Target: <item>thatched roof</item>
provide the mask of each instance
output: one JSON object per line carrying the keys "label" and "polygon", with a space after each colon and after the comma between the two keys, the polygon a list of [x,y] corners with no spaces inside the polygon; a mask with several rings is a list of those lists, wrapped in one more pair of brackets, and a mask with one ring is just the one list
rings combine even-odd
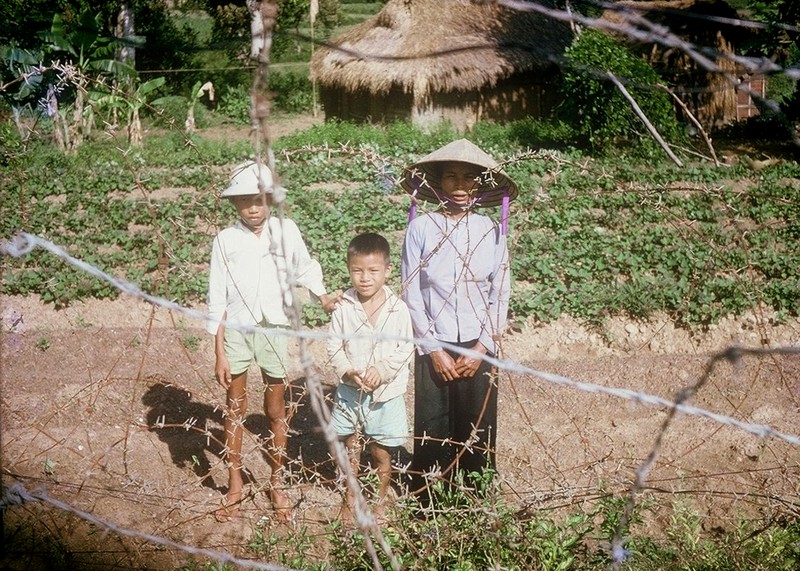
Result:
{"label": "thatched roof", "polygon": [[628,18],[628,14],[646,18],[649,22],[668,27],[670,31],[690,43],[700,47],[703,56],[712,61],[716,69],[708,69],[680,48],[660,45],[654,38],[649,44],[640,40],[632,41],[656,69],[674,85],[674,89],[701,122],[707,125],[722,125],[736,115],[736,98],[735,87],[730,81],[730,77],[736,74],[737,66],[732,56],[735,42],[744,38],[741,29],[731,23],[737,16],[736,11],[723,0],[650,0],[646,1],[622,0],[615,3],[603,13],[602,19],[617,23],[637,24]]}
{"label": "thatched roof", "polygon": [[311,63],[311,73],[322,85],[355,91],[362,90],[383,94],[394,88],[398,88],[420,100],[432,92],[445,91],[467,91],[493,85],[517,72],[546,69],[556,63],[572,39],[568,25],[534,12],[518,12],[489,2],[475,3],[465,0],[389,0],[380,13],[344,33],[316,52]]}
{"label": "thatched roof", "polygon": [[[604,12],[601,18],[618,23],[627,22],[626,13],[631,13],[645,18],[651,22],[668,26],[672,32],[682,37],[696,39],[701,36],[712,36],[718,32],[722,32],[729,41],[738,42],[748,33],[732,21],[738,20],[738,14],[732,6],[723,0],[621,0],[611,4]],[[723,20],[716,20],[717,16]]]}

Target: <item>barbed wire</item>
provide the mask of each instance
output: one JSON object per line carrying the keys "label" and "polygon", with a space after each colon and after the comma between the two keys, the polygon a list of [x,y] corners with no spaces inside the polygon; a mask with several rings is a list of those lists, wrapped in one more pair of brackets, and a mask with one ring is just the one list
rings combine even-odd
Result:
{"label": "barbed wire", "polygon": [[118,525],[113,522],[87,512],[51,496],[42,490],[29,490],[20,484],[13,484],[3,488],[3,496],[0,502],[0,509],[4,509],[29,502],[39,502],[48,504],[66,513],[70,513],[84,520],[101,528],[119,535],[141,539],[153,544],[160,545],[181,551],[191,555],[206,557],[217,561],[223,564],[234,564],[244,568],[268,571],[287,571],[287,567],[270,563],[262,563],[235,557],[226,552],[202,548],[176,542],[162,536],[144,533]]}
{"label": "barbed wire", "polygon": [[[674,415],[678,412],[710,420],[720,425],[733,427],[760,438],[774,438],[796,446],[800,444],[800,436],[783,432],[764,424],[750,423],[686,403],[708,379],[715,366],[722,362],[738,363],[744,356],[787,355],[800,355],[800,347],[778,347],[773,349],[732,347],[711,356],[705,371],[699,380],[678,393],[674,400],[624,388],[610,387],[574,379],[523,366],[508,360],[487,357],[470,350],[434,342],[429,348],[445,348],[470,357],[486,359],[504,373],[517,375],[523,378],[536,378],[557,386],[563,386],[589,394],[602,394],[628,401],[670,411],[660,431],[648,458],[636,470],[637,477],[630,490],[631,498],[628,508],[629,512],[635,508],[635,496],[646,488],[647,475],[659,453],[663,438]],[[177,311],[193,319],[208,320],[207,314],[181,306],[162,298],[145,293],[135,285],[109,276],[99,268],[70,256],[61,248],[37,236],[22,234],[14,239],[0,243],[0,252],[16,257],[30,254],[34,248],[42,248],[78,268],[110,283],[124,293],[144,300],[155,305]],[[328,334],[319,332],[295,330],[279,333],[306,339],[325,338]],[[320,407],[326,400],[321,396],[314,407],[323,430],[333,430]],[[187,419],[184,423],[173,426],[197,431],[209,438],[208,428],[195,427],[192,419]],[[620,535],[613,547],[615,553],[624,553],[625,538]],[[164,428],[168,426],[163,419],[157,419],[154,428]],[[331,432],[327,437],[330,442],[336,443],[335,433]],[[321,391],[321,385],[309,385],[309,390]],[[360,523],[369,527],[373,522],[365,515],[366,519]],[[342,448],[343,457],[337,459],[337,463],[348,462]],[[394,337],[378,334],[382,338],[401,340]],[[308,375],[311,363],[304,363]],[[258,330],[265,332],[260,328],[241,328],[247,330]],[[417,339],[417,343],[426,345],[425,341]],[[432,473],[428,477],[436,478],[438,474]],[[226,324],[230,327],[239,327],[232,324]],[[365,503],[364,514],[368,513]]]}
{"label": "barbed wire", "polygon": [[[647,489],[650,473],[662,450],[667,432],[678,413],[711,421],[716,425],[729,427],[762,439],[774,439],[796,447],[800,442],[800,436],[762,423],[746,422],[731,416],[688,403],[707,382],[714,368],[724,363],[736,364],[748,356],[798,356],[799,347],[756,348],[732,347],[709,356],[707,366],[698,380],[680,391],[671,399],[631,389],[605,386],[543,371],[501,358],[487,358],[477,353],[451,345],[416,339],[417,343],[430,349],[443,348],[471,357],[485,358],[505,374],[518,376],[525,380],[538,379],[550,385],[584,393],[603,395],[626,402],[647,406],[667,413],[647,456],[634,470],[635,479],[627,488],[629,495],[625,515],[628,521],[641,493]],[[326,415],[329,404],[314,358],[301,346],[300,362],[307,383],[305,395],[311,397],[312,408],[337,469],[345,474],[346,485],[358,497],[356,526],[365,531],[365,541],[370,541],[368,532],[376,534],[379,546],[388,556],[392,554],[375,523],[357,477],[350,468],[346,452],[339,442]],[[169,311],[175,325],[173,313],[198,321],[208,321],[207,314],[145,292],[138,285],[115,277],[95,266],[67,253],[64,247],[31,233],[22,233],[0,243],[0,252],[11,257],[26,257],[38,247],[83,272],[106,282],[123,294]],[[286,569],[280,566],[237,559],[228,553],[194,547],[170,540],[161,535],[143,533],[101,518],[55,498],[43,491],[31,491],[18,484],[4,487],[3,505],[9,507],[21,501],[44,503],[115,533],[217,561],[257,569]],[[387,165],[397,168],[389,159],[365,147],[358,149],[343,143],[335,147],[324,146],[282,151],[282,157],[288,162],[301,154],[310,152],[337,153],[366,161],[393,186],[396,182],[387,170]],[[629,35],[640,38],[655,39],[693,55],[697,61],[711,71],[720,71],[712,58],[718,55],[686,42],[647,23],[636,21],[646,29]],[[326,340],[329,333],[305,330],[299,326],[299,312],[294,311],[294,328],[285,332],[244,327],[219,321],[229,327],[275,335],[284,335],[303,341]],[[162,415],[149,428],[183,430],[223,444],[209,430],[207,418],[205,426],[198,426],[191,416],[182,423],[168,422]],[[264,129],[254,140],[255,157],[266,156],[275,173],[279,175],[272,152],[268,131]],[[530,151],[503,161],[504,166],[528,157],[549,158],[555,169],[569,161],[554,152]],[[627,558],[626,543],[621,524],[610,546],[615,566]],[[594,27],[602,27],[607,24],[559,11],[547,14]],[[755,69],[786,72],[792,78],[800,77],[800,71],[772,68],[759,59],[748,59]],[[543,10],[527,2],[501,1],[501,4],[520,10]],[[370,553],[375,569],[381,568],[374,548]],[[169,237],[159,234],[158,238],[169,251]],[[333,481],[315,474],[321,486]],[[83,387],[82,391],[90,391],[101,379]],[[127,405],[130,412],[134,410],[133,395]],[[380,339],[405,340],[379,334]],[[255,438],[254,449],[261,449],[261,443]],[[620,31],[633,30],[629,25],[622,25]],[[520,404],[523,416],[529,412]],[[61,440],[51,436],[55,446]],[[127,168],[135,172],[135,165],[129,164]],[[148,381],[137,376],[136,382]],[[260,118],[267,121],[268,113]],[[579,432],[578,422],[572,419]],[[549,454],[543,442],[541,447]]]}

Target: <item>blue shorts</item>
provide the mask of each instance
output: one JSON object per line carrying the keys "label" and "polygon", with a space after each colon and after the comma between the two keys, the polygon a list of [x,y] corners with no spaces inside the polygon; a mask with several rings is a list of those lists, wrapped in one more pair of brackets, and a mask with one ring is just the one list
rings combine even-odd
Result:
{"label": "blue shorts", "polygon": [[349,436],[355,433],[359,433],[385,447],[397,447],[403,445],[408,438],[409,430],[404,398],[400,395],[384,402],[373,402],[371,394],[362,392],[355,388],[341,383],[337,388],[335,395],[335,402],[332,415],[332,424],[337,434],[341,437]]}
{"label": "blue shorts", "polygon": [[[227,326],[224,332],[224,352],[229,361],[232,376],[246,372],[253,360],[265,374],[275,379],[283,379],[287,377],[286,363],[288,352],[288,334],[268,335],[263,332],[241,331]],[[288,329],[285,327],[268,325],[272,329]]]}

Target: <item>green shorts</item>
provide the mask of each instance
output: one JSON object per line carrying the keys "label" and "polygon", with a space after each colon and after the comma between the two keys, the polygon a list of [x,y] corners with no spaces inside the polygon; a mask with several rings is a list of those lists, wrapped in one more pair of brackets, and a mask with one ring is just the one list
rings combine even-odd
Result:
{"label": "green shorts", "polygon": [[[261,332],[242,331],[227,327],[224,332],[224,350],[229,362],[232,375],[238,375],[246,371],[254,361],[265,374],[276,379],[283,379],[287,377],[286,365],[288,354],[288,335],[280,334],[273,335]],[[262,324],[261,327],[276,330],[288,330],[288,327]]]}
{"label": "green shorts", "polygon": [[331,423],[338,435],[344,437],[355,433],[359,433],[385,447],[393,447],[402,446],[408,438],[409,430],[403,394],[383,402],[373,402],[371,394],[362,392],[355,388],[341,383],[336,390],[334,407],[332,413]]}

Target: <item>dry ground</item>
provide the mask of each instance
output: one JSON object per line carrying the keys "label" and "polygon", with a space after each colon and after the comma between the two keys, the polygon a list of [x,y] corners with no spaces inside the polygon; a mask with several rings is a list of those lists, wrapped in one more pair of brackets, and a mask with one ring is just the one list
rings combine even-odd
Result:
{"label": "dry ground", "polygon": [[[515,505],[535,508],[565,506],[577,510],[606,491],[624,491],[661,435],[660,454],[645,483],[657,506],[649,523],[657,526],[675,500],[695,503],[707,528],[733,525],[738,514],[798,513],[800,447],[779,437],[760,438],[740,428],[709,418],[680,413],[664,432],[668,409],[633,396],[633,391],[672,400],[680,389],[705,380],[688,404],[742,423],[769,426],[781,433],[797,436],[800,417],[800,355],[770,354],[712,363],[712,354],[734,344],[753,348],[800,347],[800,321],[775,326],[767,316],[753,314],[693,336],[664,321],[649,323],[610,322],[603,332],[590,332],[568,318],[547,326],[531,325],[505,339],[503,356],[513,367],[502,376],[498,456],[504,491]],[[163,537],[185,544],[247,556],[245,547],[256,528],[278,530],[264,488],[270,474],[257,442],[266,429],[257,381],[251,381],[246,463],[253,479],[238,519],[221,525],[210,516],[224,492],[225,474],[220,458],[222,392],[213,381],[211,341],[192,318],[129,299],[80,303],[58,313],[33,298],[2,298],[2,475],[4,489],[36,493],[87,512],[117,528]],[[185,564],[189,555],[136,538],[129,540],[46,503],[27,502],[5,510],[6,568],[49,568],[53,552],[67,549],[72,568],[172,568]],[[292,375],[298,411],[292,422],[293,498],[298,501],[297,524],[317,531],[338,516],[340,497],[333,484],[334,470],[304,389],[304,375],[299,365]],[[322,343],[315,339],[308,348],[329,392],[331,386]],[[410,446],[397,456],[400,463],[408,461]]]}

